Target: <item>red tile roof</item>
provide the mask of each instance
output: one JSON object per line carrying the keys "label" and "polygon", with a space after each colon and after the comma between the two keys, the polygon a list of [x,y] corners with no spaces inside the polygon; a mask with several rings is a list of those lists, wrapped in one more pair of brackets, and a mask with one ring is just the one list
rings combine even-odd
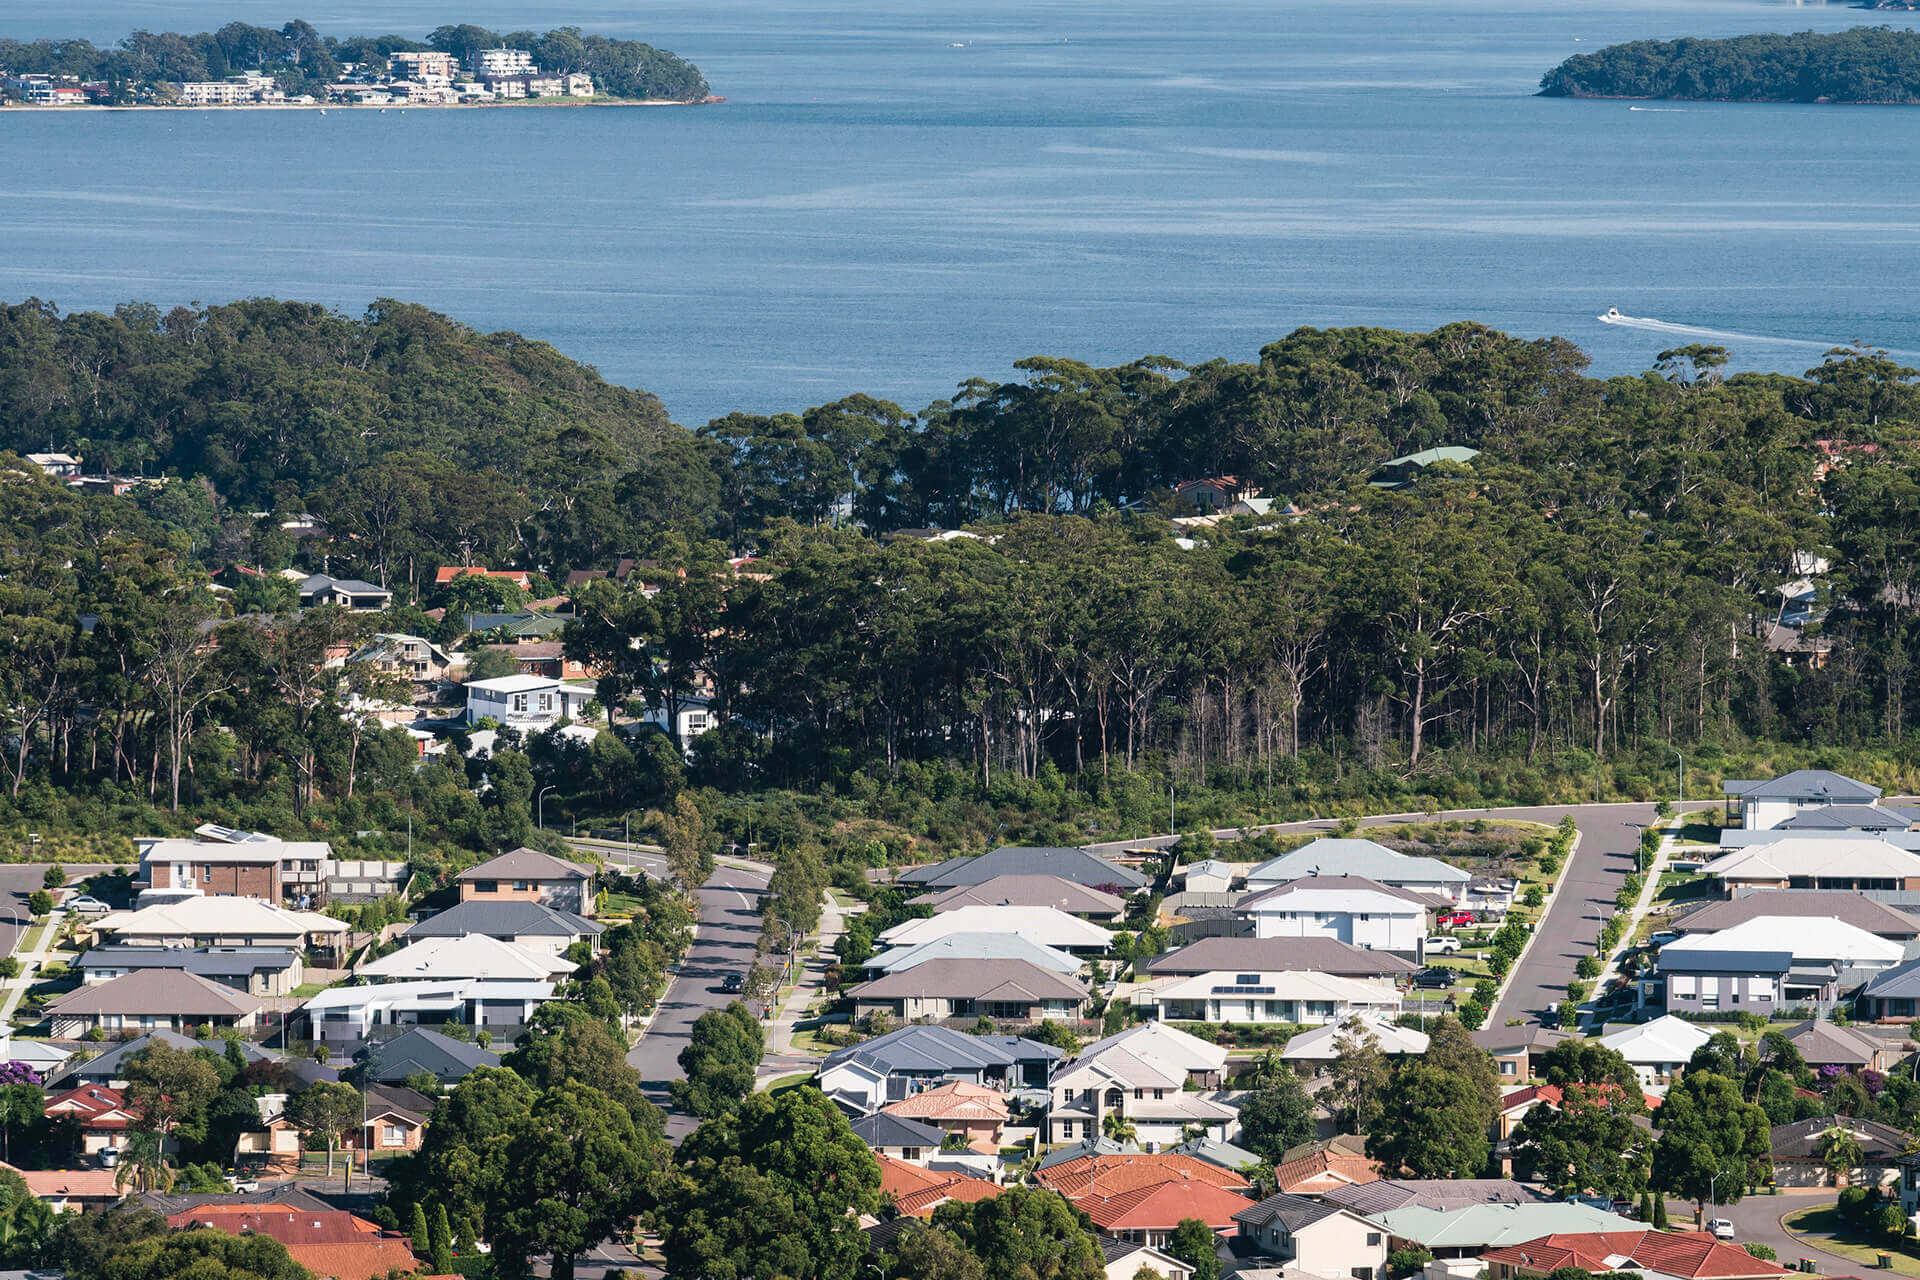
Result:
{"label": "red tile roof", "polygon": [[44,1111],[49,1116],[73,1117],[90,1130],[125,1130],[136,1113],[129,1108],[124,1095],[119,1091],[102,1085],[83,1085],[46,1097]]}
{"label": "red tile roof", "polygon": [[287,1250],[290,1257],[322,1280],[383,1280],[392,1271],[407,1273],[415,1270],[418,1264],[407,1242],[403,1239],[392,1238],[335,1244],[291,1245]]}
{"label": "red tile roof", "polygon": [[250,1232],[271,1237],[286,1246],[352,1243],[382,1238],[381,1228],[344,1210],[293,1210],[279,1207],[247,1204],[211,1204],[169,1215],[168,1224],[173,1228],[209,1227],[231,1234]]}
{"label": "red tile roof", "polygon": [[893,1197],[896,1206],[903,1215],[924,1218],[930,1217],[934,1208],[949,1200],[970,1202],[996,1197],[1004,1188],[984,1179],[927,1169],[880,1153],[875,1153],[882,1172],[881,1191]]}
{"label": "red tile roof", "polygon": [[[1556,1110],[1563,1106],[1565,1089],[1560,1085],[1542,1084],[1524,1087],[1505,1094],[1502,1099],[1502,1110],[1509,1110],[1538,1101]],[[1586,1089],[1589,1102],[1599,1096],[1611,1096],[1620,1086],[1609,1083],[1601,1084],[1578,1086]],[[1642,1093],[1642,1100],[1648,1111],[1656,1110],[1663,1100],[1653,1095]]]}
{"label": "red tile roof", "polygon": [[1173,1230],[1183,1220],[1196,1217],[1217,1231],[1234,1227],[1233,1215],[1252,1207],[1250,1199],[1201,1180],[1165,1181],[1117,1194],[1088,1194],[1069,1198],[1074,1207],[1086,1213],[1099,1226],[1108,1232]]}
{"label": "red tile roof", "polygon": [[1278,1190],[1286,1193],[1311,1195],[1343,1185],[1353,1185],[1378,1181],[1382,1176],[1382,1167],[1379,1161],[1357,1154],[1335,1150],[1314,1153],[1277,1165],[1275,1169]]}
{"label": "red tile roof", "polygon": [[0,1162],[0,1168],[18,1173],[36,1198],[48,1200],[73,1198],[84,1199],[118,1199],[123,1191],[116,1183],[114,1170],[101,1169],[73,1170],[23,1170]]}
{"label": "red tile roof", "polygon": [[1087,1194],[1113,1195],[1162,1183],[1188,1181],[1205,1183],[1218,1189],[1239,1189],[1248,1186],[1245,1176],[1211,1163],[1178,1153],[1089,1155],[1058,1164],[1035,1175],[1036,1181],[1070,1198]]}
{"label": "red tile roof", "polygon": [[1003,1124],[1009,1117],[1010,1111],[1007,1102],[997,1090],[957,1080],[884,1106],[883,1111],[892,1115],[930,1121],[937,1124],[941,1122],[988,1121]]}
{"label": "red tile roof", "polygon": [[1665,1232],[1651,1230],[1554,1234],[1521,1244],[1490,1249],[1482,1255],[1484,1261],[1506,1263],[1524,1271],[1545,1275],[1561,1267],[1577,1267],[1597,1273],[1618,1270],[1630,1266],[1690,1280],[1757,1280],[1789,1274],[1788,1268],[1752,1257],[1740,1246],[1723,1243],[1702,1232]]}

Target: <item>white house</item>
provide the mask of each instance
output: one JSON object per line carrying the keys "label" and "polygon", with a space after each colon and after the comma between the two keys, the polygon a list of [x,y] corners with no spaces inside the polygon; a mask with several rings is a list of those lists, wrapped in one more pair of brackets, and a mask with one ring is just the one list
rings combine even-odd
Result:
{"label": "white house", "polygon": [[1249,890],[1258,890],[1310,876],[1360,877],[1391,887],[1457,901],[1471,883],[1471,875],[1439,859],[1402,854],[1368,839],[1321,838],[1255,866],[1246,876]]}
{"label": "white house", "polygon": [[1215,971],[1193,976],[1166,977],[1143,985],[1134,991],[1133,1005],[1150,1009],[1153,1017],[1163,1020],[1222,1023],[1286,1023],[1314,1025],[1340,1021],[1355,1013],[1396,1015],[1401,1009],[1401,995],[1390,983],[1365,981],[1306,971],[1251,972]]}
{"label": "white house", "polygon": [[[1325,1025],[1293,1037],[1279,1054],[1284,1061],[1311,1063],[1331,1062],[1340,1056],[1340,1041],[1352,1034],[1343,1023]],[[1427,1051],[1430,1037],[1416,1029],[1402,1027],[1378,1015],[1358,1016],[1359,1030],[1372,1036],[1382,1053],[1389,1056],[1421,1055]]]}
{"label": "white house", "polygon": [[1233,866],[1219,859],[1208,859],[1188,865],[1184,873],[1184,891],[1188,893],[1226,893],[1230,891],[1233,878]]}
{"label": "white house", "polygon": [[365,1040],[377,1026],[464,1024],[478,1028],[503,1028],[510,1036],[529,1020],[537,1007],[553,997],[554,987],[550,982],[455,980],[383,983],[365,986],[329,988],[313,997],[302,1009],[311,1020],[312,1038],[322,1043]]}
{"label": "white house", "polygon": [[478,933],[457,937],[430,937],[414,942],[376,960],[361,965],[356,972],[361,977],[377,981],[445,981],[471,979],[494,981],[554,981],[570,976],[579,967],[547,948],[526,948]]}
{"label": "white house", "polygon": [[505,726],[526,731],[546,729],[564,719],[578,719],[585,704],[596,696],[592,687],[566,684],[553,678],[528,675],[514,675],[470,682],[464,686],[467,698],[466,717],[471,725],[489,718]]}
{"label": "white house", "polygon": [[1429,912],[1427,901],[1411,893],[1356,876],[1311,876],[1248,895],[1234,910],[1252,921],[1256,938],[1295,937],[1326,937],[1367,949],[1421,958]]}
{"label": "white house", "polygon": [[1384,1277],[1387,1254],[1386,1233],[1376,1224],[1341,1206],[1281,1192],[1233,1215],[1243,1237],[1249,1239],[1262,1255],[1286,1262],[1285,1274],[1327,1277]]}
{"label": "white house", "polygon": [[1672,1015],[1666,1015],[1649,1022],[1632,1026],[1601,1038],[1600,1044],[1621,1054],[1634,1069],[1643,1086],[1649,1087],[1670,1079],[1675,1072],[1683,1069],[1695,1051],[1711,1038],[1708,1030]]}
{"label": "white house", "polygon": [[1883,792],[1879,788],[1827,770],[1797,770],[1776,778],[1761,780],[1727,780],[1722,785],[1730,806],[1738,802],[1743,827],[1749,830],[1773,829],[1807,809],[1838,805],[1871,805],[1878,802]]}
{"label": "white house", "polygon": [[1727,897],[1754,890],[1822,890],[1842,892],[1920,890],[1920,855],[1873,836],[1844,836],[1806,835],[1751,845],[1716,857],[1703,868],[1704,874],[1716,878]]}
{"label": "white house", "polygon": [[1172,1146],[1184,1141],[1187,1126],[1203,1127],[1207,1136],[1230,1141],[1237,1129],[1238,1111],[1203,1092],[1188,1090],[1189,1081],[1205,1089],[1218,1089],[1228,1051],[1161,1022],[1140,1024],[1087,1046],[1072,1060],[1055,1069],[1049,1083],[1052,1100],[1047,1119],[1049,1141],[1070,1142],[1101,1136],[1103,1116],[1114,1112],[1134,1124],[1137,1141]]}
{"label": "white house", "polygon": [[1668,1012],[1747,1011],[1770,1017],[1777,1009],[1798,1004],[1830,1005],[1877,973],[1893,968],[1904,956],[1905,946],[1835,918],[1757,916],[1743,923],[1713,932],[1691,933],[1661,947],[1656,965]]}
{"label": "white house", "polygon": [[1014,934],[1043,946],[1066,950],[1105,951],[1111,944],[1113,935],[1110,930],[1051,907],[967,906],[930,917],[905,921],[882,932],[878,938],[889,946],[917,945],[955,934]]}

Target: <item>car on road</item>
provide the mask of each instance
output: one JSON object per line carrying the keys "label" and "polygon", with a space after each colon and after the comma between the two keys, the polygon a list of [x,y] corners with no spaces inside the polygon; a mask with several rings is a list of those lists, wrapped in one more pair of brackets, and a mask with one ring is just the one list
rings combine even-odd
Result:
{"label": "car on road", "polygon": [[66,910],[77,915],[90,916],[106,914],[111,910],[110,906],[96,898],[85,894],[69,898],[63,905]]}
{"label": "car on road", "polygon": [[1708,1229],[1716,1239],[1730,1241],[1735,1238],[1735,1231],[1734,1224],[1729,1220],[1722,1218],[1708,1220]]}
{"label": "car on road", "polygon": [[1452,969],[1429,967],[1416,972],[1412,978],[1412,985],[1418,989],[1437,989],[1451,987],[1457,979],[1457,975]]}
{"label": "car on road", "polygon": [[722,993],[732,994],[741,992],[744,987],[744,976],[736,971],[725,975],[721,984]]}
{"label": "car on road", "polygon": [[1457,953],[1461,950],[1462,942],[1457,937],[1445,936],[1435,936],[1426,939],[1424,945],[1425,952],[1432,954],[1450,954]]}

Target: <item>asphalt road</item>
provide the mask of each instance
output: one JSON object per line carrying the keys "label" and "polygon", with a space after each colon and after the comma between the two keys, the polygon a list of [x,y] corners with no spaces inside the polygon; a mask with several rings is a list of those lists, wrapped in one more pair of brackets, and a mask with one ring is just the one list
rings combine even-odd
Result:
{"label": "asphalt road", "polygon": [[[703,1013],[723,1006],[734,998],[721,991],[721,982],[727,973],[744,973],[751,965],[760,930],[760,904],[770,871],[723,864],[699,891],[699,931],[645,1034],[626,1060],[640,1072],[648,1095],[662,1107],[669,1107],[668,1083],[683,1076],[676,1059],[689,1040],[692,1023]],[[667,1135],[678,1142],[696,1123],[692,1117],[669,1113]]]}
{"label": "asphalt road", "polygon": [[[28,899],[33,892],[42,889],[47,864],[0,864],[0,955],[13,955],[29,922]],[[107,867],[99,865],[75,866],[66,867],[71,885]]]}
{"label": "asphalt road", "polygon": [[[1782,1217],[1834,1203],[1837,1197],[1831,1189],[1791,1194],[1750,1196],[1733,1205],[1718,1205],[1717,1213],[1734,1224],[1737,1243],[1755,1242],[1772,1246],[1783,1265],[1792,1266],[1802,1257],[1813,1259],[1822,1274],[1829,1276],[1856,1276],[1865,1274],[1862,1263],[1820,1250],[1794,1238],[1779,1224]],[[1689,1203],[1669,1201],[1670,1220],[1676,1228],[1693,1222],[1693,1206]]]}

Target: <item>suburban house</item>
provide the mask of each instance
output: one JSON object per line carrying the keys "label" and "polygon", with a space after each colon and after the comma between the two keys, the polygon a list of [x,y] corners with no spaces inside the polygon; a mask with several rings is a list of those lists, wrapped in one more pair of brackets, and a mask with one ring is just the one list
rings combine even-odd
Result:
{"label": "suburban house", "polygon": [[[13,1172],[22,1179],[30,1193],[57,1214],[110,1208],[124,1197],[125,1189],[118,1184],[116,1170],[109,1169],[28,1170],[1,1163],[0,1168]],[[29,1277],[38,1277],[48,1273],[28,1272]]]}
{"label": "suburban house", "polygon": [[1572,1032],[1532,1025],[1517,1027],[1484,1028],[1471,1034],[1475,1043],[1490,1054],[1503,1080],[1529,1080],[1535,1075],[1535,1060],[1563,1040],[1575,1037]]}
{"label": "suburban house", "polygon": [[1221,1023],[1288,1023],[1313,1026],[1342,1020],[1357,1013],[1398,1015],[1402,996],[1391,984],[1296,970],[1242,972],[1225,970],[1190,976],[1160,978],[1136,988],[1132,1003],[1160,1020]]}
{"label": "suburban house", "polygon": [[465,655],[452,653],[430,640],[406,633],[380,633],[347,657],[346,662],[369,664],[384,674],[399,676],[418,682],[450,680],[465,665]]}
{"label": "suburban house", "polygon": [[1193,1266],[1140,1241],[1122,1239],[1101,1232],[1096,1236],[1105,1263],[1104,1280],[1135,1280],[1144,1272],[1151,1272],[1170,1280],[1190,1280],[1197,1273]]}
{"label": "suburban house", "polygon": [[130,1107],[120,1090],[101,1085],[84,1084],[46,1096],[43,1113],[50,1119],[64,1120],[73,1124],[78,1134],[78,1155],[97,1158],[103,1151],[119,1149],[124,1144],[126,1134],[140,1116],[140,1112]]}
{"label": "suburban house", "polygon": [[304,841],[289,842],[257,833],[235,831],[208,826],[201,833],[216,833],[216,838],[141,840],[141,856],[134,885],[157,898],[194,894],[253,898],[272,903],[312,903],[322,895],[332,850],[326,842]]}
{"label": "suburban house", "polygon": [[1787,1028],[1785,1035],[1810,1068],[1832,1067],[1856,1071],[1870,1070],[1885,1073],[1905,1051],[1895,1043],[1855,1028],[1823,1020],[1809,1020]]}
{"label": "suburban house", "polygon": [[1311,876],[1247,895],[1234,910],[1252,921],[1256,938],[1295,937],[1330,938],[1366,949],[1383,951],[1417,960],[1423,957],[1430,902],[1420,896],[1358,877],[1340,876]]}
{"label": "suburban house", "polygon": [[74,964],[85,986],[105,983],[143,969],[173,970],[192,974],[254,997],[286,997],[304,981],[305,967],[299,953],[289,948],[207,947],[188,949],[108,944],[86,950]]}
{"label": "suburban house", "polygon": [[63,452],[26,453],[25,460],[41,469],[45,475],[60,478],[77,478],[82,475],[83,458]]}
{"label": "suburban house", "polygon": [[390,1274],[416,1271],[419,1265],[404,1234],[390,1233],[341,1209],[309,1210],[248,1203],[207,1204],[166,1217],[171,1229],[207,1228],[238,1236],[256,1234],[280,1241],[293,1261],[317,1276],[337,1280],[380,1280]]}
{"label": "suburban house", "polygon": [[1301,1196],[1321,1196],[1338,1188],[1374,1182],[1380,1179],[1383,1167],[1379,1161],[1360,1153],[1328,1147],[1274,1165],[1275,1186],[1278,1191]]}
{"label": "suburban house", "polygon": [[1443,462],[1466,466],[1479,456],[1479,450],[1462,446],[1440,446],[1421,450],[1382,462],[1369,482],[1374,487],[1391,490],[1402,488],[1415,482],[1427,469]]}
{"label": "suburban house", "polygon": [[1427,1051],[1430,1037],[1416,1029],[1404,1027],[1377,1015],[1354,1018],[1344,1022],[1324,1025],[1292,1037],[1280,1052],[1282,1061],[1308,1064],[1329,1063],[1339,1056],[1341,1040],[1357,1035],[1371,1035],[1382,1053],[1389,1056],[1421,1055]]}
{"label": "suburban house", "polygon": [[1830,831],[1865,833],[1904,832],[1914,829],[1916,819],[1915,812],[1879,804],[1836,804],[1800,810],[1793,816],[1779,823],[1775,829],[1795,832]]}
{"label": "suburban house", "polygon": [[431,937],[412,942],[381,958],[364,963],[355,972],[359,977],[375,981],[444,981],[468,979],[495,981],[557,981],[569,977],[580,967],[547,948],[524,948],[480,933],[454,937]]}
{"label": "suburban house", "polygon": [[1876,1020],[1905,1020],[1920,1016],[1920,956],[1873,976],[1862,989],[1855,1001],[1855,1012],[1858,1017]]}
{"label": "suburban house", "polygon": [[461,901],[513,901],[534,902],[591,919],[595,908],[594,873],[584,866],[524,847],[518,848],[463,871],[455,877]]}
{"label": "suburban house", "polygon": [[851,1132],[877,1154],[908,1163],[924,1165],[930,1157],[938,1153],[946,1137],[945,1131],[930,1124],[880,1111],[853,1119],[850,1123]]}
{"label": "suburban house", "polygon": [[1599,1273],[1633,1271],[1680,1280],[1768,1280],[1789,1274],[1787,1267],[1753,1257],[1741,1245],[1722,1242],[1707,1233],[1658,1231],[1636,1224],[1630,1229],[1552,1234],[1538,1239],[1488,1250],[1482,1257],[1489,1280],[1518,1280],[1549,1275],[1560,1268],[1576,1268]]}
{"label": "suburban house", "polygon": [[1125,899],[1119,895],[1088,887],[1058,876],[1009,874],[995,877],[977,884],[957,886],[947,890],[924,893],[908,900],[911,905],[930,905],[937,914],[968,906],[1046,907],[1096,921],[1118,921],[1125,911]]}
{"label": "suburban house", "polygon": [[461,577],[484,577],[506,582],[523,591],[531,590],[531,577],[528,571],[507,569],[499,570],[489,569],[482,566],[441,566],[436,569],[434,583],[438,586],[446,586]]}
{"label": "suburban house", "polygon": [[1697,1025],[1670,1014],[1645,1022],[1602,1037],[1599,1042],[1604,1047],[1619,1052],[1634,1069],[1643,1087],[1663,1084],[1684,1069],[1695,1051],[1711,1038],[1711,1032]]}
{"label": "suburban house", "polygon": [[1228,1051],[1162,1022],[1140,1024],[1084,1047],[1074,1059],[1055,1068],[1049,1083],[1052,1099],[1047,1116],[1047,1141],[1059,1143],[1100,1136],[1105,1116],[1113,1113],[1133,1124],[1138,1142],[1172,1146],[1185,1141],[1188,1125],[1204,1129],[1207,1136],[1230,1141],[1237,1130],[1238,1110],[1208,1097],[1204,1090],[1219,1089]]}
{"label": "suburban house", "polygon": [[1261,492],[1244,478],[1231,475],[1190,479],[1174,487],[1173,495],[1177,503],[1208,512],[1226,512],[1249,498],[1261,499]]}
{"label": "suburban house", "polygon": [[1702,869],[1717,880],[1724,896],[1735,897],[1746,891],[1795,889],[1840,892],[1920,890],[1920,855],[1885,841],[1867,836],[1834,838],[1801,836],[1748,846],[1716,857]]}
{"label": "suburban house", "polygon": [[1838,894],[1809,890],[1777,890],[1703,903],[1676,919],[1671,928],[1685,934],[1718,932],[1763,916],[1778,918],[1833,918],[1880,937],[1905,944],[1920,939],[1920,917],[1859,894]]}
{"label": "suburban house", "polygon": [[552,677],[517,674],[492,679],[467,681],[463,687],[466,697],[466,718],[469,725],[491,720],[503,726],[524,731],[539,731],[553,726],[563,720],[579,720],[582,715],[582,708],[597,695],[591,686],[566,684]]}
{"label": "suburban house", "polygon": [[324,574],[314,574],[302,580],[297,586],[299,607],[303,609],[334,605],[353,611],[380,611],[392,606],[393,593],[389,590],[358,579],[336,579]]}
{"label": "suburban house", "polygon": [[955,857],[936,864],[912,868],[898,875],[898,882],[942,890],[962,886],[976,885],[1002,875],[1042,875],[1053,876],[1124,897],[1148,885],[1146,876],[1079,849],[1060,847],[1027,847],[1005,846],[975,857]]}
{"label": "suburban house", "polygon": [[1387,1233],[1391,1248],[1423,1248],[1439,1259],[1475,1259],[1487,1250],[1537,1239],[1543,1234],[1612,1232],[1644,1229],[1642,1224],[1588,1204],[1544,1199],[1521,1201],[1507,1199],[1442,1208],[1416,1203],[1365,1214],[1368,1220]]}
{"label": "suburban house", "polygon": [[1380,1227],[1339,1205],[1282,1192],[1235,1212],[1231,1217],[1243,1236],[1260,1255],[1286,1262],[1288,1271],[1326,1277],[1349,1276],[1356,1280],[1384,1280],[1387,1252],[1386,1235]]}
{"label": "suburban house", "polygon": [[457,980],[442,982],[402,982],[330,988],[315,995],[300,1011],[310,1022],[310,1039],[324,1043],[360,1042],[373,1037],[377,1027],[453,1024],[488,1030],[503,1041],[512,1039],[530,1019],[535,1008],[553,997],[552,982],[497,982],[481,980]]}
{"label": "suburban house", "polygon": [[368,1080],[386,1084],[399,1084],[419,1074],[431,1076],[444,1087],[451,1087],[480,1067],[499,1067],[500,1054],[466,1041],[457,1040],[427,1028],[416,1026],[383,1043],[371,1045],[356,1056],[363,1063]]}
{"label": "suburban house", "polygon": [[1264,972],[1302,970],[1348,978],[1382,978],[1390,980],[1414,972],[1418,966],[1388,952],[1369,950],[1336,939],[1324,937],[1207,937],[1163,953],[1147,962],[1144,969],[1154,977],[1195,976],[1224,971]]}
{"label": "suburban house", "polygon": [[506,653],[517,662],[520,674],[542,676],[563,680],[584,680],[596,678],[598,673],[585,662],[567,655],[564,641],[521,636],[510,644],[485,646]]}
{"label": "suburban house", "polygon": [[605,927],[585,917],[534,902],[473,900],[458,903],[411,926],[404,936],[410,942],[428,938],[455,938],[477,933],[526,948],[561,952],[576,941],[596,942]]}
{"label": "suburban house", "polygon": [[1231,891],[1235,877],[1232,864],[1218,859],[1206,859],[1186,866],[1182,873],[1183,892],[1191,894],[1225,894]]}
{"label": "suburban house", "polygon": [[881,1109],[884,1114],[935,1126],[944,1133],[962,1136],[969,1146],[980,1150],[997,1151],[1002,1132],[1010,1117],[1010,1108],[1004,1096],[997,1089],[954,1080],[888,1104]]}
{"label": "suburban house", "polygon": [[347,1149],[390,1154],[419,1150],[434,1100],[409,1087],[374,1083],[365,1089],[365,1118],[363,1127],[347,1137]]}
{"label": "suburban house", "polygon": [[[1900,1177],[1899,1161],[1911,1143],[1906,1133],[1886,1125],[1856,1118],[1826,1115],[1774,1126],[1770,1130],[1770,1152],[1775,1182],[1782,1186],[1799,1187],[1858,1186],[1885,1188],[1893,1186]],[[1841,1141],[1849,1141],[1859,1149],[1860,1159],[1837,1176],[1827,1159]]]}
{"label": "suburban house", "polygon": [[924,1019],[977,1018],[1030,1022],[1078,1019],[1083,1013],[1090,994],[1085,984],[1021,960],[970,960],[934,960],[889,974],[852,988],[847,994],[853,1001],[856,1018],[877,1011],[908,1022]]}
{"label": "suburban house", "polygon": [[1772,779],[1758,780],[1726,780],[1722,786],[1730,816],[1737,810],[1742,826],[1749,830],[1774,829],[1808,809],[1839,805],[1853,806],[1878,804],[1882,793],[1880,788],[1825,770],[1797,770]]}
{"label": "suburban house", "polygon": [[1471,875],[1439,859],[1402,854],[1370,840],[1351,838],[1321,838],[1253,867],[1246,876],[1248,890],[1260,890],[1312,876],[1358,877],[1387,886],[1457,902],[1471,883]]}
{"label": "suburban house", "polygon": [[1176,1153],[1124,1153],[1087,1155],[1049,1166],[1034,1175],[1036,1183],[1060,1194],[1104,1232],[1157,1247],[1164,1246],[1180,1221],[1196,1217],[1217,1232],[1233,1228],[1233,1214],[1250,1203],[1241,1193],[1248,1183],[1242,1174]]}
{"label": "suburban house", "polygon": [[[1510,1138],[1526,1116],[1538,1106],[1552,1112],[1559,1112],[1565,1104],[1567,1087],[1576,1089],[1576,1106],[1583,1099],[1590,1110],[1603,1109],[1612,1112],[1616,1102],[1625,1100],[1618,1085],[1609,1083],[1565,1086],[1547,1083],[1529,1085],[1504,1093],[1496,1117],[1496,1135],[1502,1139]],[[1651,1113],[1661,1105],[1663,1099],[1642,1093],[1638,1104]]]}
{"label": "suburban house", "polygon": [[1014,934],[1041,945],[1063,950],[1103,954],[1112,944],[1113,935],[1110,930],[1051,907],[975,906],[960,907],[931,917],[906,920],[879,933],[878,940],[890,946],[916,945],[956,934]]}
{"label": "suburban house", "polygon": [[258,1000],[207,979],[177,970],[142,969],[97,985],[84,985],[47,1004],[54,1039],[79,1039],[95,1029],[103,1032],[167,1030],[186,1032],[200,1026],[252,1028],[262,1007]]}
{"label": "suburban house", "polygon": [[1445,1212],[1487,1204],[1530,1204],[1554,1201],[1545,1189],[1506,1179],[1384,1179],[1354,1183],[1329,1189],[1322,1197],[1369,1218],[1392,1209],[1419,1207]]}
{"label": "suburban house", "polygon": [[1874,974],[1897,965],[1904,951],[1903,946],[1832,918],[1760,916],[1719,932],[1688,934],[1659,948],[1654,975],[1641,977],[1641,998],[1673,1012],[1752,1011],[1768,1017],[1777,1009],[1805,1005],[1828,1009]]}
{"label": "suburban house", "polygon": [[[118,1089],[126,1088],[125,1068],[130,1059],[158,1042],[187,1053],[205,1046],[205,1042],[170,1031],[156,1030],[110,1046],[96,1056],[77,1063],[62,1072],[50,1082],[69,1089],[83,1084],[96,1084]],[[275,1056],[244,1040],[234,1040],[249,1064],[273,1060]]]}
{"label": "suburban house", "polygon": [[910,1026],[834,1052],[823,1060],[816,1077],[817,1088],[847,1110],[864,1115],[925,1089],[955,1080],[1004,1090],[1046,1086],[1049,1069],[1063,1055],[1059,1048],[1019,1037],[975,1036],[938,1026]]}
{"label": "suburban house", "polygon": [[892,1199],[895,1208],[904,1218],[930,1219],[934,1209],[950,1200],[969,1202],[996,1197],[1003,1189],[998,1183],[967,1173],[950,1170],[935,1170],[877,1153],[875,1157],[881,1169],[881,1192]]}
{"label": "suburban house", "polygon": [[574,619],[569,616],[541,612],[534,610],[520,610],[506,613],[467,613],[463,620],[467,634],[496,633],[516,642],[522,640],[544,640],[559,636]]}
{"label": "suburban house", "polygon": [[1022,960],[1060,975],[1078,975],[1086,966],[1081,958],[1055,948],[1044,946],[1015,934],[961,933],[947,935],[924,943],[892,947],[868,959],[861,967],[875,974],[898,972],[932,960],[946,959],[963,960]]}
{"label": "suburban house", "polygon": [[347,922],[315,913],[286,910],[261,900],[231,897],[192,897],[173,903],[102,916],[93,925],[96,932],[109,935],[124,945],[148,947],[240,947],[285,949],[302,951],[312,948],[338,952],[351,928]]}

